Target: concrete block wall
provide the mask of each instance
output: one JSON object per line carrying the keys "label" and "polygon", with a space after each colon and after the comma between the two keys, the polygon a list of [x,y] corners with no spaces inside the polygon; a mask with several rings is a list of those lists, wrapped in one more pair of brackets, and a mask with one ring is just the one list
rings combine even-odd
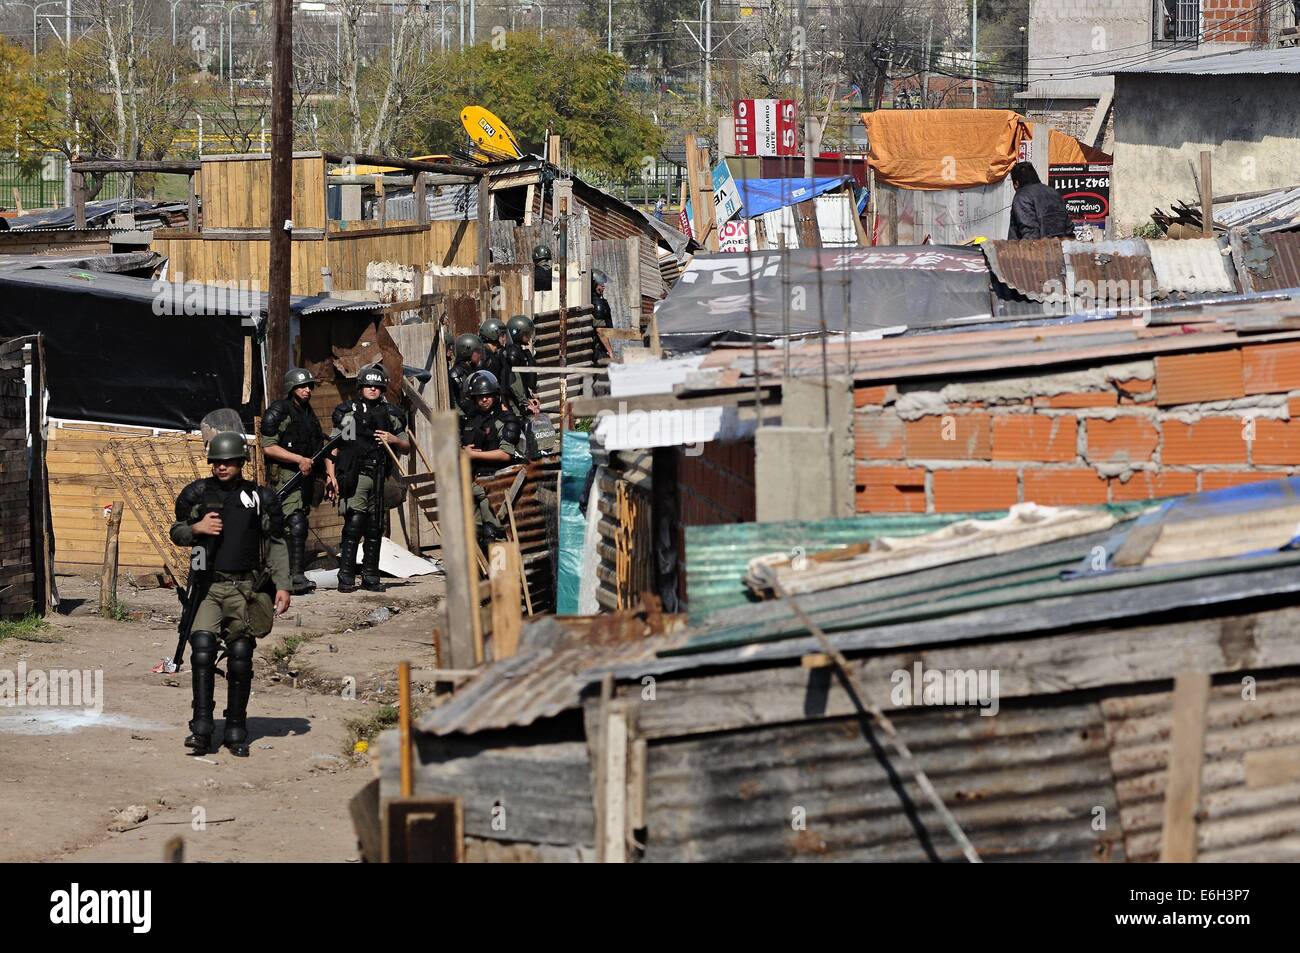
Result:
{"label": "concrete block wall", "polygon": [[1067,371],[964,382],[860,386],[855,389],[856,511],[935,513],[1003,509],[1022,501],[1061,505],[1133,501],[1209,490],[1300,473],[1300,342],[1285,342],[1173,355]]}

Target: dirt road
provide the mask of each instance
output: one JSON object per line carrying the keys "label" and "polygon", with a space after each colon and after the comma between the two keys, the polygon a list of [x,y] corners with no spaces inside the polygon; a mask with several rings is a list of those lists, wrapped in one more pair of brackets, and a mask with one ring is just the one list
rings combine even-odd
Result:
{"label": "dirt road", "polygon": [[[170,676],[149,671],[174,649],[178,604],[173,591],[119,589],[119,598],[137,618],[118,622],[99,618],[97,584],[72,577],[58,578],[63,610],[27,640],[11,637],[0,641],[0,677],[62,669],[102,672],[102,714],[71,707],[6,707],[0,693],[0,861],[158,861],[169,838],[183,834],[187,861],[356,861],[357,851],[346,802],[373,775],[368,756],[351,754],[361,722],[373,731],[395,704],[397,663],[406,658],[417,669],[433,665],[431,635],[445,583],[440,575],[407,582],[391,581],[385,594],[321,592],[298,598],[259,645],[248,721],[252,752],[248,759],[233,758],[223,749],[196,759],[181,746],[190,714],[189,669]],[[149,814],[134,831],[110,832],[118,810],[143,805]],[[219,738],[226,684],[218,676],[216,690]],[[369,617],[383,608],[393,614],[377,624]],[[430,686],[416,683],[417,705]]]}

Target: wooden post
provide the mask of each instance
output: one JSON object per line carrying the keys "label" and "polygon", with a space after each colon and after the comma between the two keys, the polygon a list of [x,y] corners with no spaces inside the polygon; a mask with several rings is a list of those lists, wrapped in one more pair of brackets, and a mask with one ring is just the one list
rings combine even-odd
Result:
{"label": "wooden post", "polygon": [[103,618],[111,617],[113,607],[116,602],[116,591],[118,568],[119,538],[123,506],[123,502],[115,501],[112,505],[107,524],[105,550],[100,579],[100,613]]}
{"label": "wooden post", "polygon": [[435,412],[430,422],[432,457],[437,480],[438,507],[443,565],[447,583],[447,603],[448,637],[444,642],[445,658],[439,658],[439,667],[471,669],[476,664],[475,645],[482,639],[478,594],[478,569],[469,542],[474,532],[470,488],[462,478],[459,421],[456,412]]}
{"label": "wooden post", "polygon": [[[416,206],[416,223],[422,227],[428,224],[428,216],[426,194],[426,183],[423,172],[414,172],[413,185],[414,198]],[[423,282],[421,281],[417,289],[417,298],[423,295]]]}
{"label": "wooden post", "polygon": [[479,179],[478,188],[478,227],[477,258],[480,275],[489,275],[490,257],[490,227],[492,198],[490,174],[486,173]]}
{"label": "wooden post", "polygon": [[1204,236],[1209,237],[1214,236],[1213,213],[1212,165],[1212,153],[1208,150],[1201,150],[1200,155],[1200,181],[1202,231]]}
{"label": "wooden post", "polygon": [[889,246],[898,245],[898,199],[897,192],[891,189],[886,197],[886,207],[885,226],[882,232],[881,244]]}
{"label": "wooden post", "polygon": [[199,231],[198,194],[196,190],[196,176],[200,173],[192,172],[187,176],[188,194],[188,226],[191,231],[195,232]]}
{"label": "wooden post", "polygon": [[409,798],[413,796],[413,772],[411,742],[411,707],[410,684],[410,661],[401,661],[398,666],[399,710],[400,780],[402,798]]}
{"label": "wooden post", "polygon": [[552,135],[548,137],[547,150],[547,161],[553,165],[558,167],[560,162],[560,137],[557,135]]}
{"label": "wooden post", "polygon": [[267,329],[267,374],[270,381],[281,381],[289,366],[289,337],[292,240],[286,225],[292,218],[293,158],[293,121],[292,0],[274,0],[272,95],[272,134],[269,231],[269,275]]}
{"label": "wooden post", "polygon": [[493,653],[494,661],[510,657],[517,653],[522,622],[521,610],[520,575],[521,558],[517,542],[508,541],[491,544],[489,558],[489,576],[491,595]]}
{"label": "wooden post", "polygon": [[386,210],[386,189],[382,173],[375,177],[375,189],[378,202],[377,206],[378,224],[381,229],[385,226],[387,221]]}
{"label": "wooden post", "polygon": [[86,228],[86,189],[84,176],[81,172],[73,171],[72,175],[73,191],[74,227],[81,229]]}
{"label": "wooden post", "polygon": [[692,207],[691,226],[694,232],[694,238],[700,245],[705,245],[706,233],[705,226],[706,220],[704,216],[700,191],[699,148],[696,145],[696,137],[688,133],[685,137],[685,150],[687,165],[687,186]]}
{"label": "wooden post", "polygon": [[1210,684],[1209,675],[1197,672],[1183,672],[1176,675],[1172,701],[1169,768],[1166,782],[1161,857],[1161,862],[1195,862],[1197,854],[1197,813],[1199,805],[1205,738],[1205,726]]}

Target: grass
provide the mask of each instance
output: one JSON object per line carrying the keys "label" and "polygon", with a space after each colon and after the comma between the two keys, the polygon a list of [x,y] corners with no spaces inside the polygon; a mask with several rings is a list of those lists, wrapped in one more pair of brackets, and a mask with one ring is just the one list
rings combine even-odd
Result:
{"label": "grass", "polygon": [[123,622],[131,621],[131,611],[126,604],[114,598],[107,607],[101,610],[101,616],[114,621]]}
{"label": "grass", "polygon": [[307,639],[305,635],[289,635],[283,637],[279,645],[274,648],[272,654],[275,662],[288,662]]}
{"label": "grass", "polygon": [[[364,741],[368,744],[381,732],[397,725],[399,718],[399,709],[393,705],[384,705],[371,715],[349,720],[346,724],[348,735],[345,750],[348,755],[353,755],[357,742]],[[413,710],[413,721],[416,714]]]}
{"label": "grass", "polygon": [[25,641],[40,642],[47,642],[58,641],[57,637],[41,636],[41,632],[48,627],[48,623],[40,616],[33,613],[16,620],[0,621],[0,643],[11,638]]}

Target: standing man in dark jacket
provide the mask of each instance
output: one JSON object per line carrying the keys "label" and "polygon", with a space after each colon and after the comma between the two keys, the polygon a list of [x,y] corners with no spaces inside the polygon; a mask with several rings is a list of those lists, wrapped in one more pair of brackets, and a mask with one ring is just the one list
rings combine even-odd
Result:
{"label": "standing man in dark jacket", "polygon": [[[312,478],[312,458],[324,444],[323,431],[310,402],[312,390],[319,383],[310,371],[294,367],[284,377],[285,398],[272,403],[263,416],[261,443],[268,466],[268,483],[277,491],[298,472]],[[308,522],[313,497],[314,479],[308,479],[282,501],[293,595],[311,592],[315,586],[304,575]]]}
{"label": "standing man in dark jacket", "polygon": [[1073,236],[1073,230],[1065,204],[1056,191],[1042,184],[1034,167],[1029,162],[1020,162],[1013,166],[1010,175],[1015,193],[1012,205],[1009,239],[1037,239],[1059,237],[1067,238]]}
{"label": "standing man in dark jacket", "polygon": [[597,366],[608,365],[611,355],[597,330],[603,328],[608,330],[613,329],[612,312],[605,295],[609,277],[602,271],[596,270],[592,272],[593,338],[593,352]]}

